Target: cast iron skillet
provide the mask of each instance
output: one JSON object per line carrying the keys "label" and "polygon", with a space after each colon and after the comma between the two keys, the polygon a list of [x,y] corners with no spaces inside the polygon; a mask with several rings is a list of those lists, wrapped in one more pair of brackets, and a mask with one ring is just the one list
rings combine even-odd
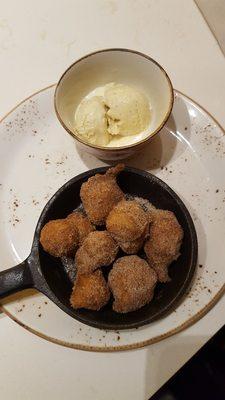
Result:
{"label": "cast iron skillet", "polygon": [[86,324],[97,328],[112,329],[125,329],[139,327],[164,316],[173,310],[179,303],[189,288],[196,267],[197,257],[197,237],[193,222],[185,206],[178,196],[160,179],[144,171],[128,167],[118,176],[118,183],[124,193],[142,197],[150,200],[156,207],[173,211],[184,231],[184,238],[181,250],[181,256],[171,266],[169,270],[171,281],[165,284],[157,284],[153,300],[147,305],[136,311],[125,314],[120,314],[112,311],[110,303],[98,312],[83,309],[73,310],[70,305],[69,300],[72,283],[61,259],[52,257],[45,252],[39,243],[40,230],[47,221],[65,217],[81,204],[79,195],[81,186],[88,178],[97,173],[103,173],[108,169],[104,167],[88,171],[75,177],[61,187],[46,205],[38,221],[34,236],[31,252],[27,259],[17,266],[0,273],[0,298],[27,288],[34,288],[43,293],[65,312],[74,318]]}

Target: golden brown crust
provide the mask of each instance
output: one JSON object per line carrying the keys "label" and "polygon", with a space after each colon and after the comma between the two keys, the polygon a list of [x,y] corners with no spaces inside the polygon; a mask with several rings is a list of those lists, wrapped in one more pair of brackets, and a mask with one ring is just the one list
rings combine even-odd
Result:
{"label": "golden brown crust", "polygon": [[109,301],[110,295],[110,291],[101,271],[99,270],[91,274],[87,275],[80,275],[78,274],[75,281],[70,299],[71,306],[76,309],[80,308],[84,308],[92,310],[98,310],[104,306]]}
{"label": "golden brown crust", "polygon": [[107,230],[114,236],[119,240],[123,242],[132,241],[140,238],[148,225],[148,219],[146,214],[138,203],[134,200],[122,200],[115,206],[109,214],[106,221]]}
{"label": "golden brown crust", "polygon": [[73,255],[75,252],[78,245],[79,240],[79,236],[76,227],[71,225],[66,219],[59,219],[55,220],[52,220],[45,224],[41,231],[40,238],[40,242],[45,251],[55,257],[60,257],[68,255]]}
{"label": "golden brown crust", "polygon": [[125,166],[125,164],[121,163],[120,163],[115,166],[110,168],[106,171],[106,175],[113,175],[115,177],[121,172],[124,170]]}
{"label": "golden brown crust", "polygon": [[77,228],[79,237],[79,245],[81,245],[86,237],[87,237],[89,233],[95,230],[94,226],[93,226],[85,215],[81,212],[76,211],[74,212],[73,212],[67,216],[67,220],[74,226]]}
{"label": "golden brown crust", "polygon": [[150,226],[149,234],[149,238],[146,242],[144,248],[147,257],[149,262],[153,269],[157,272],[159,281],[162,282],[166,282],[170,280],[168,273],[168,267],[171,263],[179,257],[180,253],[180,247],[182,242],[183,236],[183,231],[175,216],[173,212],[165,210],[155,210],[153,220]]}
{"label": "golden brown crust", "polygon": [[130,255],[135,254],[137,254],[140,249],[142,248],[144,241],[144,236],[133,241],[127,242],[123,242],[117,241],[120,247],[123,251],[125,253]]}
{"label": "golden brown crust", "polygon": [[105,220],[111,210],[118,202],[124,198],[124,194],[117,184],[116,179],[117,174],[124,168],[124,164],[118,164],[117,166],[109,169],[106,173],[102,175],[98,174],[88,179],[88,181],[82,184],[80,192],[81,199],[86,213],[88,217],[91,222],[97,225],[101,225],[105,223]]}
{"label": "golden brown crust", "polygon": [[141,237],[133,241],[123,242],[121,242],[115,239],[119,245],[120,247],[124,252],[125,253],[130,255],[135,254],[137,254],[141,249],[143,246],[144,242],[148,236],[149,232],[149,225],[148,223],[145,230],[141,236]]}
{"label": "golden brown crust", "polygon": [[121,200],[112,210],[109,214],[106,221],[106,225],[107,229],[117,242],[125,253],[129,254],[134,254],[138,252],[142,246],[147,235],[148,235],[149,223],[148,215],[142,208],[135,200]]}
{"label": "golden brown crust", "polygon": [[107,231],[94,231],[89,234],[84,241],[82,245],[78,250],[75,257],[75,263],[78,271],[82,274],[88,274],[101,267],[110,265],[115,259],[118,252],[118,246],[114,240]]}
{"label": "golden brown crust", "polygon": [[114,297],[113,309],[117,312],[124,313],[136,310],[140,308],[151,301],[157,280],[157,276],[154,270],[150,267],[146,261],[135,255],[131,256],[120,257],[114,264],[112,269],[109,274],[108,283]]}

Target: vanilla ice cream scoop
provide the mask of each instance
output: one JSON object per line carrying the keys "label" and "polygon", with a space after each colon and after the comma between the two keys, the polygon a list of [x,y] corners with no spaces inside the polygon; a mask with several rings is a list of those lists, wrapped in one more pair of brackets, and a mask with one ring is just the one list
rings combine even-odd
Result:
{"label": "vanilla ice cream scoop", "polygon": [[132,87],[128,86],[124,84],[119,84],[114,83],[106,85],[104,96],[104,100],[106,105],[108,109],[107,113],[108,127],[108,131],[111,135],[115,135],[128,136],[137,134],[145,130],[149,124],[150,120],[150,111],[149,102],[147,98],[143,93],[136,89]]}
{"label": "vanilla ice cream scoop", "polygon": [[75,128],[79,136],[80,136],[85,140],[93,144],[97,145],[106,146],[109,142],[110,136],[107,130],[106,108],[104,102],[103,98],[99,96],[95,96],[88,99],[83,99],[78,108],[75,114]]}
{"label": "vanilla ice cream scoop", "polygon": [[150,124],[150,107],[148,99],[142,92],[124,84],[110,83],[102,87],[99,87],[89,94],[82,100],[75,113],[75,128],[78,135],[86,141],[92,144],[104,146],[116,146],[129,144],[134,135],[142,134]]}

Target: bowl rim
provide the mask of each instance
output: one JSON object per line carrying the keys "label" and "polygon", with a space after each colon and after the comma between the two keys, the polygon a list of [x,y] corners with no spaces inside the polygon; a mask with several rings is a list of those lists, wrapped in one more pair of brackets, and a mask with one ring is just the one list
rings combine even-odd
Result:
{"label": "bowl rim", "polygon": [[[95,149],[102,150],[108,152],[113,152],[133,148],[145,143],[155,136],[163,127],[166,123],[171,113],[173,107],[174,101],[174,92],[171,80],[163,67],[159,63],[149,56],[139,51],[125,48],[106,48],[108,49],[103,49],[92,52],[85,55],[74,62],[67,68],[61,76],[56,85],[54,96],[54,107],[56,115],[59,121],[65,130],[75,139],[82,144]],[[84,140],[78,135],[70,130],[66,125],[61,117],[57,107],[57,100],[56,100],[58,89],[63,79],[70,69],[72,68],[81,61],[94,55],[101,53],[110,52],[118,51],[136,54],[154,63],[161,71],[164,75],[168,83],[169,87],[170,97],[169,106],[165,116],[160,124],[153,132],[143,139],[135,143],[129,145],[123,146],[111,147],[96,145],[90,143]]]}

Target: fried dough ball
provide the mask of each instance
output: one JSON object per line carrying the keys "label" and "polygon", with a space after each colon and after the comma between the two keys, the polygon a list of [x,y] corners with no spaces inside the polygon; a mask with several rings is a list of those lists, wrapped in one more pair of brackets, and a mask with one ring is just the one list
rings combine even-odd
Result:
{"label": "fried dough ball", "polygon": [[106,226],[108,231],[114,238],[125,253],[130,254],[134,254],[138,252],[142,246],[145,239],[148,234],[149,226],[149,219],[147,214],[138,203],[134,200],[123,200],[115,206],[109,214],[106,221]]}
{"label": "fried dough ball", "polygon": [[76,309],[80,308],[84,308],[92,310],[98,310],[104,306],[109,301],[110,295],[110,291],[101,271],[99,270],[91,274],[87,275],[82,275],[78,274],[76,278],[70,299],[71,306]]}
{"label": "fried dough ball", "polygon": [[135,200],[147,214],[150,224],[151,223],[153,219],[153,215],[156,210],[157,210],[155,206],[151,203],[150,202],[150,201],[146,199],[141,197],[135,196],[133,200]]}
{"label": "fried dough ball", "polygon": [[42,246],[44,250],[50,254],[55,257],[60,257],[64,256],[73,255],[75,252],[79,242],[79,236],[77,228],[69,223],[67,219],[58,219],[56,220],[52,220],[45,224],[41,231],[40,237],[40,241]]}
{"label": "fried dough ball", "polygon": [[156,210],[154,213],[153,221],[150,226],[149,237],[145,244],[144,249],[148,260],[153,269],[157,272],[159,282],[166,282],[170,280],[168,273],[168,268],[171,263],[179,257],[180,253],[180,247],[182,242],[183,236],[183,231],[175,216],[173,212],[165,210]]}
{"label": "fried dough ball", "polygon": [[79,237],[79,245],[81,245],[90,232],[94,231],[95,229],[86,216],[81,212],[76,211],[74,212],[73,212],[67,216],[67,220],[74,226],[77,228]]}
{"label": "fried dough ball", "polygon": [[124,194],[117,184],[116,177],[124,168],[124,164],[119,164],[112,168],[108,169],[106,173],[102,175],[98,174],[89,178],[88,181],[82,184],[80,192],[80,196],[86,213],[88,217],[91,222],[97,225],[103,225],[105,222],[105,220],[114,205],[124,198]]}
{"label": "fried dough ball", "polygon": [[84,241],[82,245],[78,250],[75,257],[75,263],[77,270],[81,274],[88,274],[92,272],[101,267],[110,265],[115,259],[118,252],[118,246],[114,240],[107,231],[94,231],[89,234]]}
{"label": "fried dough ball", "polygon": [[[125,242],[121,242],[117,241],[120,247],[124,252],[124,253],[129,254],[137,254],[138,252],[142,247],[146,236],[146,232],[144,232],[144,234],[139,238],[133,241]],[[116,238],[115,239],[116,241]]]}
{"label": "fried dough ball", "polygon": [[135,255],[131,256],[125,256],[118,259],[114,264],[112,269],[109,274],[108,281],[109,285],[114,297],[113,310],[120,313],[124,313],[137,310],[151,301],[154,293],[154,289],[157,281],[157,275],[154,270],[150,267],[146,261]]}

